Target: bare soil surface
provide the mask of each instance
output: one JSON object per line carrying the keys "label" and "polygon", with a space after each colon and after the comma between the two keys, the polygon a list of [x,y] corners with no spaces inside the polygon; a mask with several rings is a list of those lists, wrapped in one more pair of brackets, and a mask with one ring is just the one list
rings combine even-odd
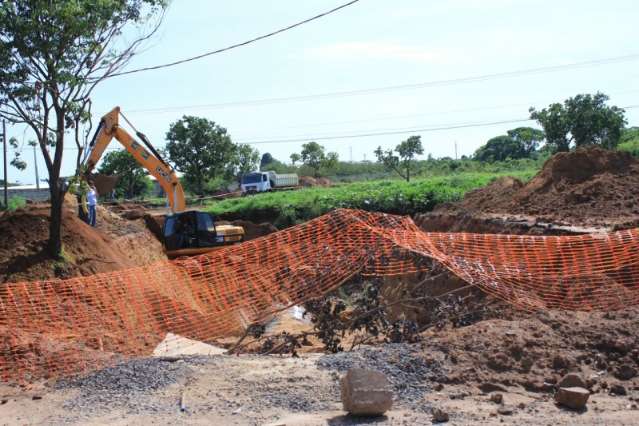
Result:
{"label": "bare soil surface", "polygon": [[92,228],[78,218],[75,203],[68,201],[63,208],[63,219],[62,228],[64,257],[64,261],[51,259],[45,250],[49,224],[49,204],[34,204],[13,212],[5,212],[0,217],[0,283],[7,282],[30,281],[88,275],[147,264],[166,258],[160,243],[149,231],[142,220],[133,221],[127,220],[98,205],[97,228]]}
{"label": "bare soil surface", "polygon": [[[442,230],[446,226],[456,226],[459,231],[473,231],[473,226],[481,228],[477,232],[482,232],[482,224],[494,222],[496,218],[508,218],[512,218],[511,222],[528,222],[527,228],[533,228],[533,233],[548,233],[542,223],[587,228],[627,228],[639,226],[639,161],[626,152],[605,150],[595,147],[555,155],[546,162],[542,169],[532,180],[525,184],[514,178],[506,177],[498,179],[486,187],[469,192],[461,202],[441,205],[431,214],[424,215],[419,219],[427,230]],[[516,226],[501,226],[502,232],[524,233]],[[499,231],[499,226],[487,227],[489,232]]]}
{"label": "bare soil surface", "polygon": [[[3,424],[133,424],[344,425],[359,424],[402,425],[431,424],[433,408],[440,408],[450,415],[450,424],[509,424],[540,425],[569,424],[592,425],[610,424],[627,425],[636,424],[639,398],[637,308],[615,313],[568,313],[556,312],[533,314],[510,312],[501,319],[484,320],[466,327],[434,329],[425,332],[423,341],[415,344],[386,344],[361,347],[354,351],[331,354],[306,353],[297,358],[281,356],[240,355],[161,357],[132,360],[78,379],[45,384],[23,391],[8,387],[0,388],[0,416]],[[347,416],[340,407],[339,378],[350,367],[372,368],[386,374],[394,388],[394,406],[387,415],[379,418],[356,418]],[[579,373],[592,393],[585,411],[574,411],[555,405],[553,398],[557,381],[567,372]],[[502,394],[503,402],[494,402],[494,394]]]}

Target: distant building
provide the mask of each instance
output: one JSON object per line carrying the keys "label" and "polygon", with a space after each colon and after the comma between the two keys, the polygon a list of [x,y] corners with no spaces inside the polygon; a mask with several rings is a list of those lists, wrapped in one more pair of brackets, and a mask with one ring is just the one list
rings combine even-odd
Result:
{"label": "distant building", "polygon": [[50,200],[50,195],[49,191],[48,184],[42,183],[38,189],[35,184],[31,185],[26,185],[8,186],[8,198],[16,197],[20,197],[26,200],[39,202],[46,201]]}

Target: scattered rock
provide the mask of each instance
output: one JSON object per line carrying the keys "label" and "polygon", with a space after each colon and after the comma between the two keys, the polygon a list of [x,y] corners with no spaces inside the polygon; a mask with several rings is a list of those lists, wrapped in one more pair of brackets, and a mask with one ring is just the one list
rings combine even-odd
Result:
{"label": "scattered rock", "polygon": [[579,387],[583,388],[587,388],[586,382],[579,375],[575,373],[569,373],[564,376],[556,385],[560,388]]}
{"label": "scattered rock", "polygon": [[491,394],[490,399],[490,400],[495,403],[500,404],[503,402],[503,394],[499,393],[498,393]]}
{"label": "scattered rock", "polygon": [[34,395],[32,395],[32,400],[40,400],[44,397],[42,395],[36,394]]}
{"label": "scattered rock", "polygon": [[370,416],[381,415],[391,408],[393,395],[392,388],[390,383],[384,374],[377,371],[357,368],[353,368],[348,371],[341,381],[341,398],[344,410],[354,415],[368,415]]}
{"label": "scattered rock", "polygon": [[634,368],[626,364],[620,366],[616,369],[614,373],[615,377],[621,380],[629,380],[633,378],[637,375],[637,370]]}
{"label": "scattered rock", "polygon": [[498,391],[501,392],[506,392],[507,390],[506,388],[500,385],[489,382],[485,382],[478,386],[480,390],[485,393],[489,393]]}
{"label": "scattered rock", "polygon": [[610,394],[615,395],[623,396],[627,395],[627,391],[626,389],[623,385],[619,384],[614,384],[610,386]]}
{"label": "scattered rock", "polygon": [[562,386],[555,395],[555,401],[561,405],[573,409],[578,410],[584,408],[587,402],[590,395],[589,391],[587,389],[580,387],[569,387],[563,388]]}
{"label": "scattered rock", "polygon": [[444,386],[443,384],[439,383],[436,386],[435,384],[434,390],[439,392],[439,391],[443,390]]}
{"label": "scattered rock", "polygon": [[498,408],[497,412],[502,415],[512,415],[514,411],[512,407],[506,406],[502,406]]}
{"label": "scattered rock", "polygon": [[440,423],[449,421],[449,414],[439,408],[434,408],[432,413],[433,417],[432,419],[433,423]]}
{"label": "scattered rock", "polygon": [[572,365],[572,361],[566,357],[560,356],[555,356],[552,361],[552,365],[553,369],[558,370],[560,370],[568,368]]}

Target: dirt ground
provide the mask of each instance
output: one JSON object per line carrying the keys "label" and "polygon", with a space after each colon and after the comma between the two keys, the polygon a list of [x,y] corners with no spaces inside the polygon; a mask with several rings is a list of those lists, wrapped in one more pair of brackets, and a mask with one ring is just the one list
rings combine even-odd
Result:
{"label": "dirt ground", "polygon": [[[471,231],[479,218],[483,224],[501,218],[511,218],[516,221],[529,222],[527,229],[539,222],[586,228],[604,228],[621,229],[639,226],[639,161],[626,152],[610,151],[595,147],[557,154],[549,159],[538,174],[526,184],[514,178],[506,177],[498,179],[486,187],[469,192],[460,203],[438,205],[433,213],[422,216],[420,220],[425,221],[429,218],[448,217],[439,227],[435,223],[427,230],[440,230],[444,227],[453,227],[452,231]],[[506,226],[502,223],[486,231],[498,233],[500,225],[506,233],[517,232],[517,227]],[[536,233],[549,233],[541,225]],[[457,222],[470,224],[462,229]],[[485,232],[482,228],[476,232]],[[593,231],[585,228],[585,232]]]}
{"label": "dirt ground", "polygon": [[14,212],[4,212],[0,218],[0,283],[49,279],[88,275],[147,264],[166,258],[160,243],[149,231],[142,220],[133,221],[125,219],[98,205],[97,228],[92,228],[77,217],[74,202],[68,201],[63,208],[62,240],[65,261],[57,261],[50,258],[45,251],[49,222],[49,204],[29,205]]}
{"label": "dirt ground", "polygon": [[[179,356],[139,359],[99,371],[77,381],[50,383],[17,393],[15,388],[0,388],[0,424],[132,424],[349,425],[358,424],[403,425],[431,424],[433,408],[439,408],[450,414],[449,424],[586,425],[636,425],[639,397],[637,309],[613,313],[506,313],[503,319],[482,320],[467,327],[431,329],[424,333],[422,342],[413,344],[388,344],[360,347],[354,351],[335,354],[305,353],[299,357],[247,355]],[[345,415],[341,408],[338,380],[348,368],[357,366],[376,369],[385,373],[394,385],[394,408],[385,416],[377,418],[356,418]],[[574,372],[583,377],[592,393],[585,411],[574,411],[559,407],[553,401],[554,385],[566,372]],[[503,403],[492,402],[496,393],[502,394]],[[284,324],[293,325],[290,318]]]}

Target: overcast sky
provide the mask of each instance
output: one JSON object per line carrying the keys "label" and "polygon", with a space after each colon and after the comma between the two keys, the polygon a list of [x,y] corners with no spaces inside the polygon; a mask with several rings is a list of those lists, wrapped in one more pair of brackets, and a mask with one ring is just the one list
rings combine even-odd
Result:
{"label": "overcast sky", "polygon": [[[235,142],[258,142],[291,139],[311,140],[324,137],[526,119],[529,106],[541,107],[579,93],[605,92],[611,96],[611,103],[622,106],[639,104],[639,60],[456,84],[374,92],[365,95],[314,97],[304,100],[269,101],[257,104],[252,101],[349,91],[453,79],[638,54],[637,22],[639,1],[556,0],[364,0],[327,17],[254,44],[176,67],[115,78],[103,83],[93,94],[95,120],[118,104],[138,129],[147,134],[156,147],[163,147],[168,126],[185,114],[206,117],[227,128]],[[173,0],[158,36],[129,64],[129,69],[168,62],[222,47],[277,29],[341,4],[346,0],[237,0],[233,1]],[[403,134],[319,140],[330,151],[336,151],[343,160],[373,159],[373,150],[380,145],[389,149],[412,134],[421,134],[426,154],[454,157],[456,141],[459,155],[469,155],[489,138],[526,122]],[[260,150],[286,162],[291,152],[299,151],[302,142],[254,144]],[[24,154],[30,165],[24,173],[10,167],[10,182],[35,183],[31,153]],[[75,151],[65,151],[64,175],[74,173]],[[20,141],[34,137],[16,126],[8,131]],[[639,125],[639,108],[626,110],[630,125]],[[39,155],[41,176],[46,176],[43,161]]]}

